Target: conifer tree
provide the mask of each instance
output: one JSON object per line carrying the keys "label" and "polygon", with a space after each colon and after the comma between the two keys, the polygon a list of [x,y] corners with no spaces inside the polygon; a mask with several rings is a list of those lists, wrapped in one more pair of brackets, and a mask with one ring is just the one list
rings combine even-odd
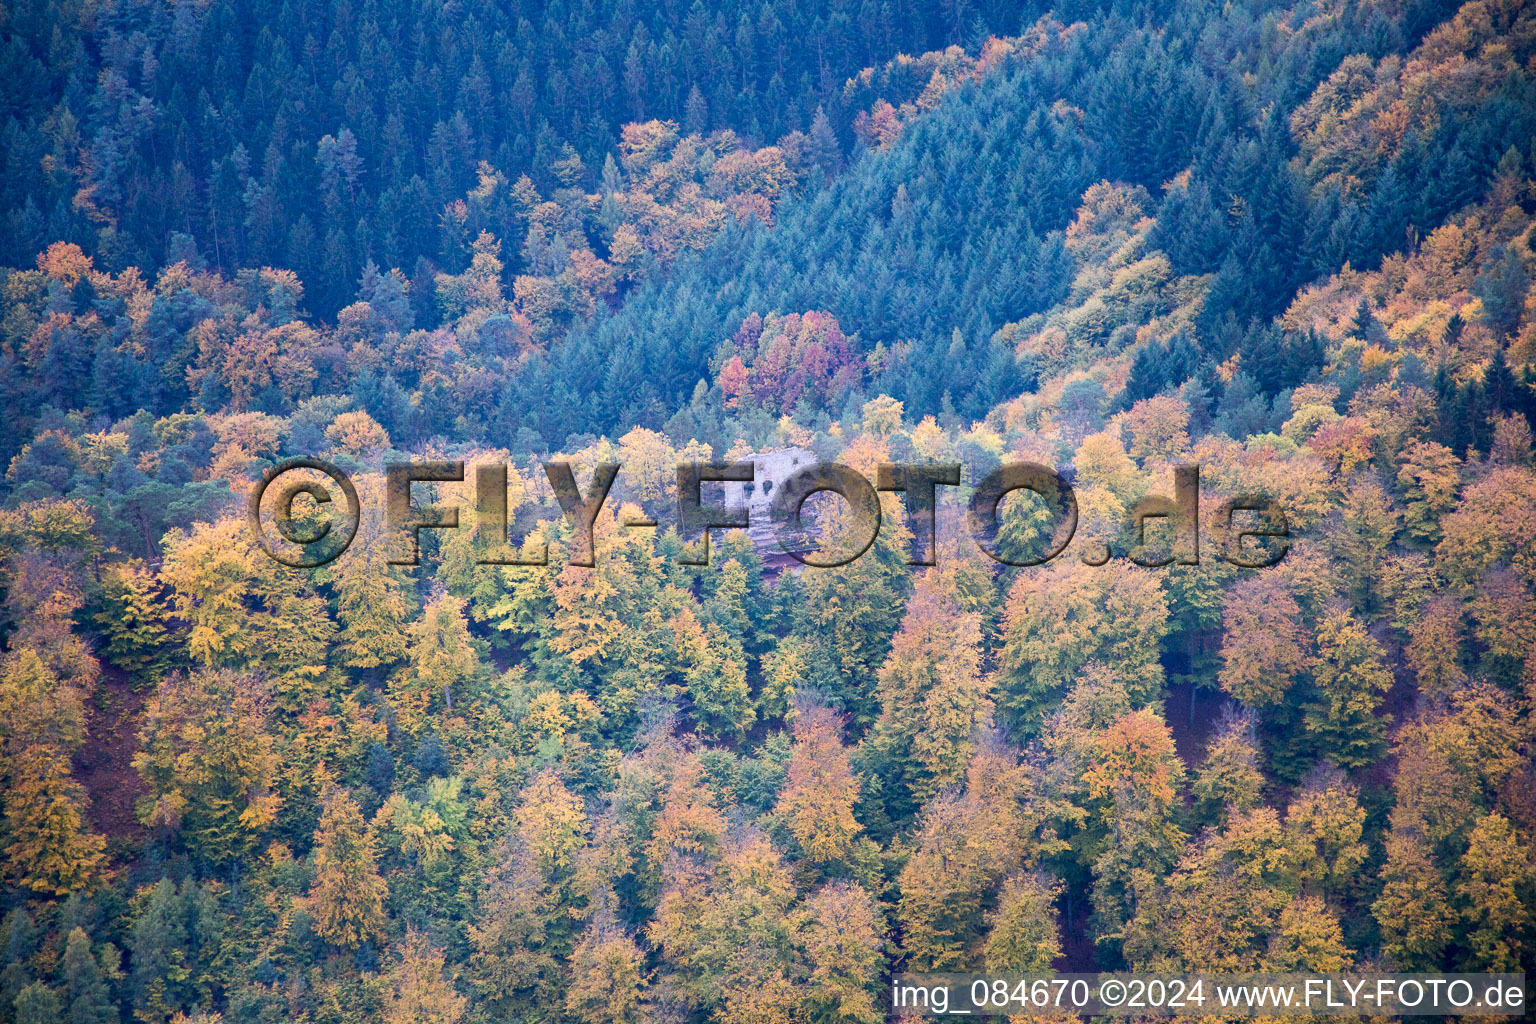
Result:
{"label": "conifer tree", "polygon": [[164,1020],[178,1009],[186,1007],[192,971],[197,965],[193,964],[186,919],[185,892],[179,893],[171,879],[162,878],[149,891],[133,924],[129,945],[133,967],[132,978],[133,1000],[137,1017],[146,1020]]}
{"label": "conifer tree", "polygon": [[102,974],[101,967],[92,951],[89,937],[83,929],[76,927],[68,935],[61,971],[61,978],[66,996],[66,1012],[63,1019],[70,1024],[117,1024],[119,1016],[116,1006],[112,1003],[108,986]]}

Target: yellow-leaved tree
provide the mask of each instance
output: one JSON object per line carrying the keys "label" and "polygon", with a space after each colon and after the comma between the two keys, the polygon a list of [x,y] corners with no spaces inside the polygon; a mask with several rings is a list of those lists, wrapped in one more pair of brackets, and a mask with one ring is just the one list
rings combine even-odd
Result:
{"label": "yellow-leaved tree", "polygon": [[444,975],[444,955],[442,950],[432,945],[425,934],[411,929],[407,934],[401,947],[400,960],[391,970],[389,976],[391,991],[385,1005],[384,1019],[389,1024],[455,1024],[464,1018],[468,1002]]}
{"label": "yellow-leaved tree", "polygon": [[138,815],[143,824],[180,836],[193,852],[221,865],[248,855],[276,814],[280,800],[273,787],[278,765],[273,738],[267,729],[270,689],[260,677],[222,669],[167,676],[148,703],[133,764],[149,791],[138,803]]}
{"label": "yellow-leaved tree", "polygon": [[61,896],[85,889],[100,868],[103,859],[104,839],[86,828],[82,808],[85,798],[82,788],[71,778],[67,759],[56,750],[39,744],[22,749],[9,772],[4,796],[5,832],[9,839],[4,851],[6,874],[18,886],[48,895]]}
{"label": "yellow-leaved tree", "polygon": [[314,919],[316,932],[327,942],[342,948],[353,948],[382,936],[386,919],[384,908],[387,886],[377,869],[375,844],[356,802],[345,789],[335,788],[325,798],[325,808],[315,835],[315,878],[310,890],[307,905]]}

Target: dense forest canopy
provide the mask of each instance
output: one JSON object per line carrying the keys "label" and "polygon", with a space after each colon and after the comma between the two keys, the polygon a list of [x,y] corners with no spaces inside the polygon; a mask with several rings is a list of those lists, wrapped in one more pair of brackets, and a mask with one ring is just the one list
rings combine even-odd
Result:
{"label": "dense forest canopy", "polygon": [[[966,1],[472,3],[28,0],[0,9],[0,385],[9,429],[0,438],[0,1022],[877,1022],[895,971],[1529,969],[1536,963],[1536,452],[1536,10],[1515,0],[1385,0],[1017,6]],[[716,532],[708,566],[686,564],[674,468],[786,448],[838,460],[873,480],[880,463],[959,463],[963,481],[939,510],[938,565],[913,568],[898,494],[870,551],[838,569],[801,568],[740,532]],[[1287,510],[1291,550],[1276,567],[1133,564],[1131,510],[1198,464],[1203,517],[1233,495],[1263,492]],[[346,555],[317,569],[279,565],[249,532],[244,505],[268,468],[292,456],[324,457],[356,481],[362,520]],[[1076,489],[1078,533],[1062,558],[1021,570],[987,559],[958,524],[976,482],[1003,462],[1054,466]],[[507,549],[550,552],[548,566],[491,565],[475,530],[474,479],[415,486],[417,504],[459,507],[459,529],[421,531],[418,567],[387,522],[384,466],[411,459],[506,467]],[[596,565],[569,566],[573,532],[542,465],[622,466],[595,524]],[[1051,539],[1052,508],[1014,496],[1002,505],[998,549],[1026,553]],[[846,524],[833,502],[822,520],[830,545]],[[335,510],[299,501],[311,526]]]}

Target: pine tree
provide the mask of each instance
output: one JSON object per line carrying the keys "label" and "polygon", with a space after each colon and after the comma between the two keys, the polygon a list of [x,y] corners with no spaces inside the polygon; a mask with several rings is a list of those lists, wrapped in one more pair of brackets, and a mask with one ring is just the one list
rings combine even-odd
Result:
{"label": "pine tree", "polygon": [[134,1005],[140,1019],[156,1021],[166,1019],[179,1007],[184,1007],[189,988],[188,981],[194,964],[189,963],[190,955],[184,894],[179,893],[171,880],[163,878],[151,888],[133,924],[129,946],[133,968],[132,978]]}
{"label": "pine tree", "polygon": [[838,173],[842,164],[842,153],[835,134],[823,106],[818,104],[808,136],[808,155],[813,163],[824,173],[828,182]]}

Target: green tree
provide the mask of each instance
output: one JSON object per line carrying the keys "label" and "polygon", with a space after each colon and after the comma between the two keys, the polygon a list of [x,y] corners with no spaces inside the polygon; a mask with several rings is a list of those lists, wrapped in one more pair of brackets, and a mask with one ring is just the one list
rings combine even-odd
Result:
{"label": "green tree", "polygon": [[990,919],[990,929],[984,951],[986,968],[990,971],[1002,973],[1029,973],[1049,971],[1054,962],[1063,952],[1054,906],[1060,887],[1037,873],[1016,875],[1005,882],[997,907]]}
{"label": "green tree", "polygon": [[902,776],[913,807],[960,779],[970,758],[972,733],[991,723],[990,681],[982,673],[982,644],[979,616],[962,612],[950,599],[925,584],[914,595],[879,673],[880,712],[870,742],[873,751]]}
{"label": "green tree", "polygon": [[405,730],[415,737],[427,727],[429,714],[436,708],[452,709],[454,688],[473,680],[480,666],[476,642],[470,633],[463,612],[464,602],[443,592],[427,605],[421,618],[410,625],[406,665],[391,676],[388,691],[390,702]]}
{"label": "green tree", "polygon": [[1455,889],[1468,930],[1467,938],[1471,951],[1468,968],[1487,971],[1516,971],[1529,962],[1536,945],[1536,874],[1531,847],[1522,842],[1508,819],[1495,812],[1483,816],[1472,829],[1467,850],[1461,859]]}
{"label": "green tree", "polygon": [[176,673],[164,679],[147,706],[133,764],[149,791],[137,804],[140,821],[183,838],[194,851],[215,863],[227,864],[250,853],[264,829],[273,821],[281,798],[273,791],[279,760],[267,728],[270,691],[260,678],[219,669],[185,675]]}
{"label": "green tree", "polygon": [[190,1011],[209,1002],[216,968],[214,963],[223,935],[222,915],[209,889],[189,880],[178,887],[169,879],[163,879],[138,895],[128,946],[132,964],[131,986],[136,1016],[142,1021],[161,1022],[179,1011]]}
{"label": "green tree", "polygon": [[101,652],[107,661],[128,673],[137,685],[153,681],[170,665],[174,649],[159,599],[157,580],[146,570],[135,562],[114,566],[103,574],[100,607],[94,618],[105,634],[106,641]]}
{"label": "green tree", "polygon": [[70,1024],[117,1024],[120,1018],[116,1007],[110,999],[110,992],[99,963],[92,951],[89,937],[83,929],[76,927],[68,934],[61,972],[61,978],[67,997],[67,1012],[63,1019]]}
{"label": "green tree", "polygon": [[1344,768],[1355,769],[1370,763],[1384,751],[1387,718],[1377,713],[1383,695],[1391,688],[1392,678],[1385,665],[1385,651],[1362,623],[1346,610],[1334,610],[1325,617],[1318,629],[1318,659],[1313,673],[1320,697],[1306,709],[1306,729],[1318,738],[1329,758]]}
{"label": "green tree", "polygon": [[1228,715],[1207,747],[1205,759],[1197,771],[1191,786],[1200,820],[1209,823],[1217,823],[1230,809],[1239,812],[1250,810],[1260,803],[1265,780],[1260,767],[1260,754],[1255,736],[1255,723],[1251,713]]}
{"label": "green tree", "polygon": [[63,1018],[59,1000],[55,992],[41,982],[35,982],[22,990],[15,999],[14,1008],[16,1024],[55,1024]]}
{"label": "green tree", "polygon": [[1164,680],[1159,654],[1161,640],[1169,631],[1167,602],[1152,571],[1117,560],[1096,568],[1073,558],[1058,558],[1041,570],[1020,574],[1008,595],[996,699],[1006,722],[1028,735],[1038,731],[1044,716],[1088,663],[1098,661],[1114,667],[1135,701],[1142,704],[1158,693]]}
{"label": "green tree", "polygon": [[1440,518],[1455,507],[1457,491],[1460,485],[1460,464],[1455,454],[1445,446],[1432,442],[1414,442],[1401,453],[1397,482],[1405,497],[1405,527],[1409,538],[1418,546],[1432,546],[1441,539]]}
{"label": "green tree", "polygon": [[[338,636],[344,666],[370,671],[399,662],[405,658],[407,650],[406,624],[412,612],[409,591],[401,569],[388,563],[389,543],[375,531],[369,537],[359,536],[345,555],[336,562],[330,575],[335,597],[340,628]],[[359,524],[360,533],[368,526],[378,527],[370,521]]]}
{"label": "green tree", "polygon": [[1427,969],[1440,962],[1443,951],[1452,940],[1455,920],[1444,879],[1432,859],[1424,838],[1412,831],[1394,829],[1386,839],[1387,860],[1382,873],[1383,889],[1371,908],[1381,932],[1383,953],[1393,962],[1406,969]]}

